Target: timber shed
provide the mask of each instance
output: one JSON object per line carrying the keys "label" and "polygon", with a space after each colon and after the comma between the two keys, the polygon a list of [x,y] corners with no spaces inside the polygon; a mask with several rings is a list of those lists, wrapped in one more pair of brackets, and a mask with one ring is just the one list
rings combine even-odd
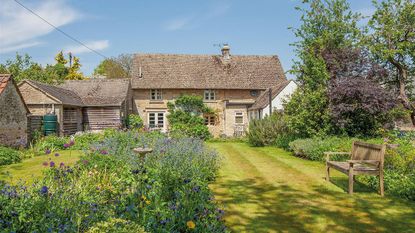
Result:
{"label": "timber shed", "polygon": [[78,80],[74,81],[70,80],[58,85],[51,85],[29,80],[22,81],[18,86],[30,111],[34,115],[42,116],[49,113],[56,114],[58,119],[58,123],[59,135],[71,135],[79,131],[94,130],[101,130],[107,128],[120,128],[124,126],[124,119],[130,113],[131,100],[130,81],[125,79],[104,80],[98,79],[93,79],[89,80]]}

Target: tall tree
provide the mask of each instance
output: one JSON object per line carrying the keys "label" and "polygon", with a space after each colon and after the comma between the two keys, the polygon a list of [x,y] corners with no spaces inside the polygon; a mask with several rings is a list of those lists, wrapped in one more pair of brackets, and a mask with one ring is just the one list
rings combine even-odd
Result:
{"label": "tall tree", "polygon": [[306,137],[321,134],[326,134],[332,130],[330,117],[329,104],[329,100],[327,94],[328,83],[330,76],[326,67],[326,63],[322,55],[323,51],[349,47],[353,47],[360,41],[362,30],[357,26],[361,16],[352,12],[348,3],[344,0],[303,0],[303,8],[297,7],[296,9],[302,12],[301,20],[302,24],[299,28],[293,30],[295,35],[300,40],[293,44],[299,61],[296,61],[291,72],[296,75],[300,86],[296,92],[291,97],[289,102],[285,104],[285,110],[289,126],[301,136]]}
{"label": "tall tree", "polygon": [[131,78],[132,73],[133,61],[133,55],[131,54],[122,54],[117,57],[109,58],[104,60],[95,68],[94,73],[96,75],[101,75],[106,77],[107,78]]}
{"label": "tall tree", "polygon": [[379,3],[372,1],[377,9],[369,22],[369,26],[372,32],[369,36],[368,41],[368,46],[370,50],[380,61],[384,61],[386,65],[392,68],[395,74],[388,77],[387,85],[394,85],[399,100],[405,108],[411,112],[411,121],[415,127],[415,105],[409,97],[410,93],[408,87],[414,83],[415,71],[415,1],[411,0],[387,0]]}

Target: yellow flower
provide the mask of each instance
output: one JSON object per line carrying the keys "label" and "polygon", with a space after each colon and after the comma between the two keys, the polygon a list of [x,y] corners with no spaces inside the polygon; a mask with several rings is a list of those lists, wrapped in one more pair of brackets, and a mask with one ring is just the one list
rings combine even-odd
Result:
{"label": "yellow flower", "polygon": [[193,221],[188,221],[187,224],[186,224],[189,229],[193,229],[197,226],[196,225]]}
{"label": "yellow flower", "polygon": [[147,200],[144,202],[148,205],[152,202],[148,200]]}
{"label": "yellow flower", "polygon": [[147,199],[143,194],[141,197],[142,200],[146,200]]}

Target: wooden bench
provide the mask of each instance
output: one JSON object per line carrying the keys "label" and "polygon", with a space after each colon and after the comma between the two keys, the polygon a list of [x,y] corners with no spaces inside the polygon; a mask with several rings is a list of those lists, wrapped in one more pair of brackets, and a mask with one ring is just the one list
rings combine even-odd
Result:
{"label": "wooden bench", "polygon": [[[384,185],[383,174],[384,158],[386,147],[385,145],[378,145],[355,141],[353,144],[351,153],[347,152],[325,152],[326,158],[326,180],[329,181],[330,172],[330,168],[333,168],[342,172],[349,176],[349,185],[348,190],[349,194],[353,194],[353,190],[354,176],[362,174],[379,176],[380,190],[380,195],[383,196],[384,194]],[[351,160],[347,160],[346,162],[330,161],[330,155],[351,155]]]}

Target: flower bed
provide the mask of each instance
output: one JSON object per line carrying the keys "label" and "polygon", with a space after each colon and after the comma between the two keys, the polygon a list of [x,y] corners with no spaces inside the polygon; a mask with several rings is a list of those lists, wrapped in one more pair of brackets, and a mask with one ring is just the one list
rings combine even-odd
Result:
{"label": "flower bed", "polygon": [[[68,167],[64,164],[56,164],[49,162],[50,169],[45,173],[45,177],[29,187],[23,185],[11,186],[5,184],[0,187],[0,228],[8,232],[106,232],[111,230],[117,232],[188,232],[226,232],[223,221],[222,222],[223,211],[217,207],[212,194],[208,187],[209,182],[214,179],[219,166],[219,159],[216,153],[206,148],[201,141],[193,139],[168,139],[159,134],[141,134],[130,132],[113,132],[110,136],[103,138],[102,142],[93,144],[92,149],[73,167]],[[143,161],[131,150],[135,147],[151,147],[155,150]]]}

